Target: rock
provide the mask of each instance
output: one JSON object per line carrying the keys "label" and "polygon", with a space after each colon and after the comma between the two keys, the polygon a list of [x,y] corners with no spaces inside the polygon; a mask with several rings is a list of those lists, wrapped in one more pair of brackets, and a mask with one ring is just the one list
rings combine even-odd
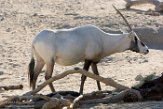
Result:
{"label": "rock", "polygon": [[141,81],[143,78],[143,76],[141,75],[137,75],[135,78],[136,81]]}
{"label": "rock", "polygon": [[3,75],[5,73],[2,71],[0,71],[0,75]]}
{"label": "rock", "polygon": [[33,16],[38,16],[38,13],[34,13]]}
{"label": "rock", "polygon": [[25,80],[26,79],[22,77],[21,80]]}
{"label": "rock", "polygon": [[160,16],[160,13],[154,11],[149,9],[148,11],[144,12],[145,15],[158,16]]}
{"label": "rock", "polygon": [[7,28],[6,31],[7,32],[11,32],[11,28]]}
{"label": "rock", "polygon": [[[127,8],[129,8],[134,5],[142,4],[147,3],[154,4],[155,6],[155,11],[162,12],[163,10],[163,0],[124,0],[127,2],[126,7]],[[158,15],[156,16],[160,15],[158,13],[155,13],[151,15]]]}
{"label": "rock", "polygon": [[148,60],[146,59],[141,62],[144,63],[148,62]]}
{"label": "rock", "polygon": [[0,21],[3,21],[4,19],[4,17],[0,16]]}

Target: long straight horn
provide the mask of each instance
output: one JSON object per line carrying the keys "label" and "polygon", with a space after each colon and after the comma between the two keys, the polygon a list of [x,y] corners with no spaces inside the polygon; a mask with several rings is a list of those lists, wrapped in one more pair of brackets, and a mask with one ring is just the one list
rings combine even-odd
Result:
{"label": "long straight horn", "polygon": [[129,27],[130,31],[132,31],[133,30],[128,22],[121,12],[113,5],[112,5],[115,10],[119,13],[124,20],[128,27]]}

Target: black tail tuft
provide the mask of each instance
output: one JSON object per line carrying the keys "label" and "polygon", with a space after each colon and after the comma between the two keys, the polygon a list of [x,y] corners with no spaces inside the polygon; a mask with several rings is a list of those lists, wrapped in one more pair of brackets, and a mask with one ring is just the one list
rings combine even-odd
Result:
{"label": "black tail tuft", "polygon": [[34,70],[35,62],[34,58],[32,58],[29,64],[28,69],[28,76],[30,84],[30,87],[32,87],[34,76]]}

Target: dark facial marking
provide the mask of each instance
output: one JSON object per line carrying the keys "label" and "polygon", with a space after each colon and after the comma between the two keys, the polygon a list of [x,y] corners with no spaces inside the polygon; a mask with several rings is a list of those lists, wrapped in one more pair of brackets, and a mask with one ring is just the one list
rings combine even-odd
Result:
{"label": "dark facial marking", "polygon": [[141,44],[142,46],[146,46],[145,45],[142,41]]}
{"label": "dark facial marking", "polygon": [[138,44],[138,40],[135,36],[134,38],[134,41],[132,41],[130,46],[130,50],[135,52],[139,52]]}
{"label": "dark facial marking", "polygon": [[135,37],[134,36],[135,44],[136,46],[138,42],[138,39]]}

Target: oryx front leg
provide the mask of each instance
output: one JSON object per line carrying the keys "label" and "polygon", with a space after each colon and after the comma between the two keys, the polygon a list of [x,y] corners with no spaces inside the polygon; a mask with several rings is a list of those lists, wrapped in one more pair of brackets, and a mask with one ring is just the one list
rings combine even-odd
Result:
{"label": "oryx front leg", "polygon": [[[97,67],[97,63],[92,63],[91,65],[93,73],[97,75],[99,75],[98,68]],[[98,90],[101,90],[101,86],[99,81],[97,81]]]}
{"label": "oryx front leg", "polygon": [[[46,70],[45,79],[47,80],[51,78],[52,76],[54,65],[54,61],[52,60],[51,62],[47,63],[46,64]],[[50,83],[49,86],[52,92],[56,92],[55,91],[54,87],[52,83]]]}
{"label": "oryx front leg", "polygon": [[[83,94],[84,82],[85,84],[86,76],[84,75],[82,75],[81,80],[80,90],[80,94]],[[88,60],[85,60],[84,66],[83,69],[87,71],[89,70],[90,64],[91,66],[92,61]]]}

